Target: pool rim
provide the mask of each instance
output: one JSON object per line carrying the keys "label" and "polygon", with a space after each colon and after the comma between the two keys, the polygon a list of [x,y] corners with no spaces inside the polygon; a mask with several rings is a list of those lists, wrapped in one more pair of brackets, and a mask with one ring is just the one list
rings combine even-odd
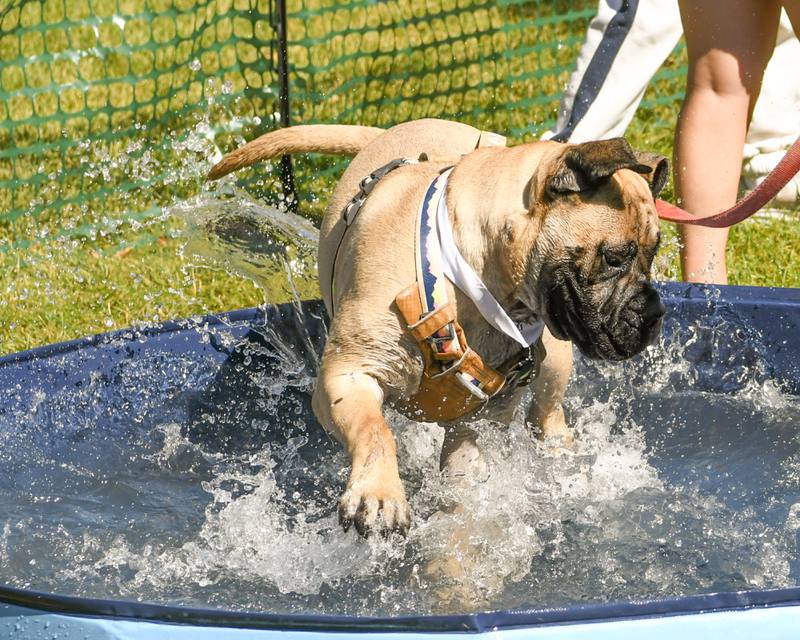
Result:
{"label": "pool rim", "polygon": [[202,608],[131,601],[76,597],[19,589],[0,585],[0,603],[53,614],[211,627],[229,627],[268,630],[321,631],[358,633],[377,632],[481,632],[556,625],[592,623],[768,608],[800,606],[800,587],[713,593],[653,600],[585,604],[536,609],[536,608],[435,615],[396,616],[348,616],[340,615],[252,612]]}

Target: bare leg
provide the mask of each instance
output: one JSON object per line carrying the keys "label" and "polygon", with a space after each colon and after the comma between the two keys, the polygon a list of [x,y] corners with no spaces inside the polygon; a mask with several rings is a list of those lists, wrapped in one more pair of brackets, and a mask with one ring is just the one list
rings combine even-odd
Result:
{"label": "bare leg", "polygon": [[565,446],[570,447],[573,442],[573,437],[566,423],[562,405],[562,401],[572,370],[572,343],[555,339],[545,328],[543,339],[547,354],[543,362],[538,376],[531,384],[533,399],[527,418],[528,422],[539,430],[541,439],[559,438]]}
{"label": "bare leg", "polygon": [[[689,56],[687,90],[677,129],[675,149],[675,178],[681,206],[700,216],[710,215],[735,204],[741,168],[742,151],[750,116],[759,92],[762,75],[774,47],[781,5],[773,0],[679,0]],[[725,248],[728,231],[686,226],[680,229],[683,241],[682,264],[684,281],[727,283]]]}
{"label": "bare leg", "polygon": [[394,438],[381,413],[383,394],[375,379],[352,366],[334,361],[329,357],[323,364],[313,398],[314,412],[321,424],[344,444],[352,461],[351,475],[339,505],[339,520],[346,532],[353,523],[361,535],[365,536],[373,532],[385,533],[396,531],[405,534],[410,524],[410,512],[399,475]]}

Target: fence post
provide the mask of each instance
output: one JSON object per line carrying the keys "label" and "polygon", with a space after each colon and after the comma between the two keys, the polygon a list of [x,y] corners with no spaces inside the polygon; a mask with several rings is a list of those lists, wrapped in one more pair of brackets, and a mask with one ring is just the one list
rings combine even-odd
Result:
{"label": "fence post", "polygon": [[[281,123],[281,127],[287,127],[291,125],[291,115],[289,89],[288,45],[286,0],[275,0],[277,12],[277,20],[275,26],[278,42],[277,62],[279,78],[279,104]],[[291,156],[283,155],[281,162],[281,180],[287,208],[296,212],[298,203]]]}

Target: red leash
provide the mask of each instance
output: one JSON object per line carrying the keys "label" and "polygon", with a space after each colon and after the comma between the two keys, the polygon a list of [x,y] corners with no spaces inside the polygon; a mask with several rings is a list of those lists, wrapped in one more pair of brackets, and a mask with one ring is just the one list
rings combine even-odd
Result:
{"label": "red leash", "polygon": [[800,138],[798,138],[782,159],[769,175],[754,190],[732,207],[720,213],[705,217],[697,217],[676,206],[661,200],[656,200],[656,207],[659,219],[686,224],[718,228],[730,227],[750,217],[770,201],[789,181],[796,174],[800,171]]}

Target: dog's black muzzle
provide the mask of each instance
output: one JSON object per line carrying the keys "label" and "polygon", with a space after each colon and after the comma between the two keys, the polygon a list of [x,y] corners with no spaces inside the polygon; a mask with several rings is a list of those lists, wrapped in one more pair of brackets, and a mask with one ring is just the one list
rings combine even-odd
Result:
{"label": "dog's black muzzle", "polygon": [[[622,360],[632,357],[654,342],[660,332],[665,309],[656,290],[649,282],[627,283],[618,282],[607,296],[588,287],[582,287],[573,273],[565,269],[554,276],[546,305],[548,312],[548,327],[556,337],[573,341],[584,355],[591,358],[609,360]],[[629,296],[632,287],[635,292]]]}
{"label": "dog's black muzzle", "polygon": [[645,287],[643,295],[645,299],[644,304],[644,310],[642,314],[643,330],[643,342],[640,350],[653,343],[657,338],[660,333],[663,319],[666,309],[658,293],[653,286],[648,283]]}

